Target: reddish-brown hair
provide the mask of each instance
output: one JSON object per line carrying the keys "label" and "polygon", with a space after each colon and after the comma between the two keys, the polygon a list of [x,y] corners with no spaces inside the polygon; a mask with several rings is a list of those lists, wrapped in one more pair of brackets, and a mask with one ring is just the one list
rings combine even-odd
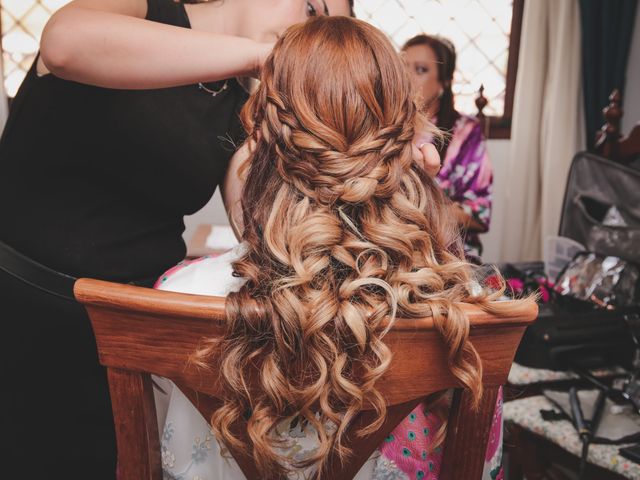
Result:
{"label": "reddish-brown hair", "polygon": [[[233,423],[250,415],[247,426],[252,452],[266,478],[275,478],[285,470],[313,466],[321,472],[331,450],[348,455],[341,442],[344,431],[364,405],[376,408],[380,417],[362,432],[375,430],[385,418],[386,406],[375,384],[390,366],[391,353],[382,339],[396,317],[432,317],[449,351],[450,369],[477,400],[481,396],[482,365],[468,338],[470,325],[459,302],[470,302],[492,309],[491,296],[475,287],[469,265],[462,259],[458,235],[439,188],[412,156],[414,129],[420,118],[413,100],[409,77],[400,58],[384,34],[367,23],[346,17],[317,17],[287,30],[264,65],[260,85],[242,113],[254,146],[242,199],[246,253],[233,265],[235,274],[248,279],[245,285],[227,298],[228,329],[223,341],[213,341],[198,357],[204,364],[212,351],[221,354],[221,379],[226,392],[223,405],[211,420],[219,440],[228,445],[247,449],[233,432]],[[282,437],[276,435],[276,427],[284,418],[297,417],[317,431],[319,447],[300,463],[281,456]]]}

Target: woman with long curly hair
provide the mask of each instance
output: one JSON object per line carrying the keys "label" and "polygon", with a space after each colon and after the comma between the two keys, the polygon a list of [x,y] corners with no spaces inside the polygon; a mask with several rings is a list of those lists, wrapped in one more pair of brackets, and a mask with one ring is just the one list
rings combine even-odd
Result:
{"label": "woman with long curly hair", "polygon": [[[250,449],[266,479],[307,474],[309,469],[322,471],[331,451],[349,455],[342,441],[346,429],[364,404],[371,404],[380,415],[365,431],[377,428],[385,417],[386,405],[375,384],[390,367],[392,359],[383,337],[396,319],[431,316],[449,351],[451,371],[478,401],[481,396],[482,365],[469,337],[469,322],[460,304],[465,301],[500,315],[508,308],[493,301],[498,294],[482,290],[465,260],[454,220],[449,218],[443,194],[416,157],[412,143],[415,128],[425,128],[412,96],[410,80],[398,55],[382,32],[363,22],[344,17],[314,19],[286,30],[264,65],[260,86],[242,111],[250,149],[242,200],[243,242],[238,248],[220,257],[185,264],[161,278],[159,289],[226,296],[227,330],[223,338],[210,340],[193,358],[204,366],[219,369],[225,393],[224,402],[210,420],[213,431],[177,389],[171,390],[163,435],[162,456],[166,475],[226,479],[243,478],[235,462],[221,455],[219,445]],[[438,415],[439,405],[421,405],[399,426],[358,474],[358,478],[437,478],[445,413]],[[250,445],[244,445],[231,428],[234,422],[247,416]],[[255,390],[246,388],[257,370],[262,388]],[[210,365],[213,352],[222,356],[221,365]]]}

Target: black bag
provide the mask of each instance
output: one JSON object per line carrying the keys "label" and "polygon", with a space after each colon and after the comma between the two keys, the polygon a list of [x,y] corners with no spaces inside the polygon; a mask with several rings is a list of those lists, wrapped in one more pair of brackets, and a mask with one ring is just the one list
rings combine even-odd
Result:
{"label": "black bag", "polygon": [[565,192],[559,235],[573,239],[586,246],[588,251],[601,255],[619,257],[632,262],[640,263],[640,171],[585,152],[576,154],[572,162]]}
{"label": "black bag", "polygon": [[[577,241],[586,246],[588,250],[601,255],[618,257],[631,262],[640,263],[640,171],[582,151],[574,157],[569,174],[566,188],[559,234]],[[578,365],[584,368],[596,368],[617,365],[630,366],[635,348],[624,317],[637,315],[640,311],[637,305],[611,310],[599,308],[594,304],[569,297],[554,295],[551,302],[540,305],[539,317],[526,331],[515,357],[515,361],[528,367],[562,370]]]}
{"label": "black bag", "polygon": [[555,370],[566,370],[576,367],[592,369],[616,365],[631,367],[635,346],[629,333],[625,316],[631,317],[637,314],[635,309],[620,311],[594,310],[591,306],[579,303],[561,304],[551,302],[540,305],[538,317],[534,324],[527,328],[516,354],[515,361],[525,366]]}

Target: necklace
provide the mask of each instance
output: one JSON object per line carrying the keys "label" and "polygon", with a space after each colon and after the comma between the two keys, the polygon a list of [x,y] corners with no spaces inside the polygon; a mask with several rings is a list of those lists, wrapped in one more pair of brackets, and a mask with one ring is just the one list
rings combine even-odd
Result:
{"label": "necklace", "polygon": [[198,83],[198,89],[203,91],[209,94],[213,97],[215,97],[225,91],[228,87],[228,80],[225,80],[225,81],[221,88],[217,90],[213,90],[208,88],[201,82]]}

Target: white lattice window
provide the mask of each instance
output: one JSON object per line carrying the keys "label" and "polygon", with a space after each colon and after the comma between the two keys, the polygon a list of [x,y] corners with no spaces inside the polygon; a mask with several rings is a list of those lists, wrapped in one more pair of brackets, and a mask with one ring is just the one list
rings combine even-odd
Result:
{"label": "white lattice window", "polygon": [[0,0],[2,24],[2,44],[5,88],[8,96],[13,97],[17,91],[33,61],[39,48],[40,37],[43,29],[51,14],[70,0]]}
{"label": "white lattice window", "polygon": [[496,116],[503,116],[510,33],[513,0],[357,0],[355,6],[358,17],[364,19],[377,26],[387,33],[398,47],[410,38],[420,33],[434,34],[444,36],[453,42],[457,51],[457,69],[455,73],[453,89],[456,96],[456,108],[464,112],[471,113],[475,112],[474,97],[482,83],[485,88],[485,95],[489,101],[485,113]]}
{"label": "white lattice window", "polygon": [[[521,15],[522,1],[506,0],[355,0],[355,10],[358,17],[371,23],[387,33],[398,48],[411,37],[421,33],[444,36],[454,43],[457,53],[457,67],[454,77],[453,91],[456,96],[456,110],[473,115],[477,111],[474,101],[480,86],[484,85],[484,94],[489,103],[483,112],[489,117],[509,117],[502,125],[508,127],[517,61],[517,49],[512,50],[516,58],[509,62],[512,22],[516,3],[521,4],[517,15]],[[519,21],[513,32],[519,43]],[[508,67],[514,69],[513,78],[508,82]],[[508,130],[499,135],[508,136]]]}
{"label": "white lattice window", "polygon": [[[474,97],[481,84],[486,88],[484,92],[489,102],[485,110],[486,115],[497,117],[510,116],[510,98],[515,80],[508,82],[508,64],[518,64],[509,60],[509,52],[514,4],[523,0],[355,0],[355,8],[357,16],[374,24],[387,33],[398,47],[411,37],[419,33],[437,34],[447,37],[455,44],[458,56],[453,88],[456,95],[456,108],[465,113],[475,113]],[[0,0],[2,24],[2,41],[5,90],[10,97],[14,96],[37,52],[42,31],[51,14],[70,0]]]}

